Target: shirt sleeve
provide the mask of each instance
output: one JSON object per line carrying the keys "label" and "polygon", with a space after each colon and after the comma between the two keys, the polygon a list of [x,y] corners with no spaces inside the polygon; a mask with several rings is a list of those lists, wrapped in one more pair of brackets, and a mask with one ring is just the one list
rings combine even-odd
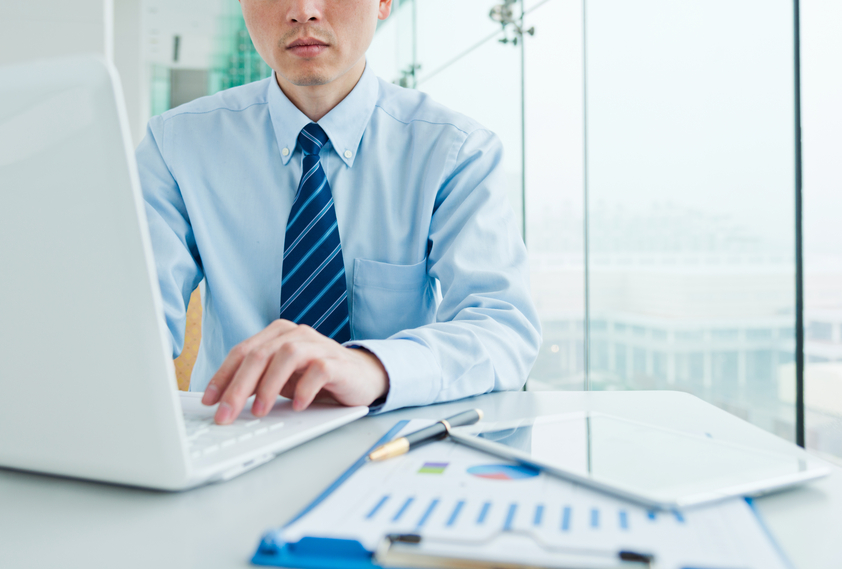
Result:
{"label": "shirt sleeve", "polygon": [[178,357],[183,347],[187,306],[192,292],[204,276],[194,234],[180,188],[165,159],[166,122],[159,115],[150,120],[146,134],[136,151],[139,174],[152,243],[158,279],[160,285],[166,321],[170,333],[174,358]]}
{"label": "shirt sleeve", "polygon": [[389,375],[390,387],[384,404],[371,410],[383,412],[403,407],[447,401],[498,390],[522,389],[536,357],[541,341],[540,323],[530,294],[527,253],[506,195],[501,165],[502,145],[494,134],[485,130],[471,132],[455,151],[452,171],[440,188],[431,222],[428,246],[428,274],[440,281],[442,296],[434,323],[400,332],[386,339],[353,341],[345,345],[365,348],[379,358]]}

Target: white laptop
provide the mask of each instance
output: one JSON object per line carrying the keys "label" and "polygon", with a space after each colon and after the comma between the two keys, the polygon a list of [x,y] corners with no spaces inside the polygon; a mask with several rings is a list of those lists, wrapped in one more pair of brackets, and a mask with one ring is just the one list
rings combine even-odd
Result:
{"label": "white laptop", "polygon": [[0,466],[165,490],[179,490],[230,478],[271,459],[274,455],[365,415],[368,408],[317,404],[302,412],[293,412],[289,401],[281,398],[269,415],[257,420],[246,409],[232,426],[218,427],[211,422],[215,409],[202,406],[197,395],[178,392],[144,209],[119,81],[113,67],[95,56],[81,56],[0,68]]}

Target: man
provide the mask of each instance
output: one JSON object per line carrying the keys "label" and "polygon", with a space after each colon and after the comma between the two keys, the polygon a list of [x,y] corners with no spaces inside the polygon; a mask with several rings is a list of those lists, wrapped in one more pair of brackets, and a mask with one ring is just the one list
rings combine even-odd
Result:
{"label": "man", "polygon": [[502,188],[500,140],[471,120],[438,105],[423,94],[379,81],[366,66],[365,55],[378,21],[389,16],[392,0],[241,0],[243,14],[256,49],[274,71],[273,77],[198,100],[153,118],[137,153],[160,284],[175,356],[181,349],[187,303],[192,290],[205,278],[202,341],[190,389],[204,392],[203,404],[219,404],[215,419],[221,425],[237,418],[249,396],[257,394],[250,411],[259,418],[269,411],[278,394],[292,398],[294,409],[304,409],[318,396],[328,396],[346,405],[370,405],[382,411],[523,386],[540,344],[539,323],[529,295],[525,250]]}

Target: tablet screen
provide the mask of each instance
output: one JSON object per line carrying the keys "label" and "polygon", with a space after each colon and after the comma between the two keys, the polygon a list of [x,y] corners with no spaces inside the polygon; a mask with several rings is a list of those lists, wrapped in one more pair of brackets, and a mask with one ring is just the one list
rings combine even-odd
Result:
{"label": "tablet screen", "polygon": [[[671,430],[595,412],[582,412],[569,414],[548,416],[514,422],[480,424],[470,428],[470,432],[480,440],[502,445],[520,459],[527,458],[538,466],[547,467],[636,495],[644,495],[657,502],[678,504],[708,501],[718,493],[751,494],[790,483],[808,473],[811,466],[806,459],[793,455],[770,453],[719,441],[705,435]],[[713,495],[701,500],[701,494]]]}

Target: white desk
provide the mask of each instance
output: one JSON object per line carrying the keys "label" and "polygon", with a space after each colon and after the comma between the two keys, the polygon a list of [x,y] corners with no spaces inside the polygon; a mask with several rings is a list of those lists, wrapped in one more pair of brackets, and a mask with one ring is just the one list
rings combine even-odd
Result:
{"label": "white desk", "polygon": [[[0,470],[0,567],[133,568],[195,567],[204,569],[253,567],[248,563],[264,530],[288,521],[400,419],[417,417],[440,418],[468,408],[481,407],[489,421],[586,409],[596,410],[691,431],[708,431],[716,438],[774,450],[788,447],[787,443],[689,395],[673,392],[515,392],[492,394],[454,403],[400,411],[363,419],[288,452],[273,461],[227,483],[176,494],[169,494]],[[758,499],[759,510],[777,539],[798,569],[842,569],[842,469],[835,467],[832,475],[809,486]]]}

